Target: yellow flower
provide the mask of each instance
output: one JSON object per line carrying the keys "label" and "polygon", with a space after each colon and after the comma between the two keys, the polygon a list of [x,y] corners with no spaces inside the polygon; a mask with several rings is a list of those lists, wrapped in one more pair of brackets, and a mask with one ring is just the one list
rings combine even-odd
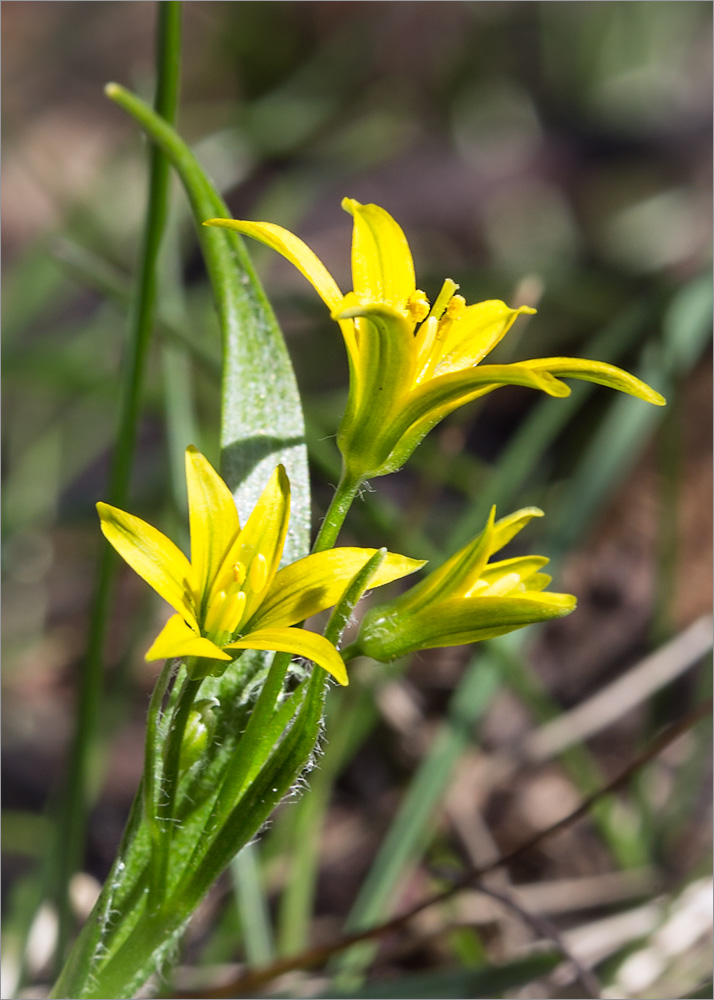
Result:
{"label": "yellow flower", "polygon": [[347,652],[349,656],[364,654],[385,662],[416,650],[465,644],[495,637],[532,623],[568,615],[576,606],[576,598],[571,595],[544,591],[552,578],[540,571],[549,559],[532,555],[490,562],[491,555],[501,549],[534,517],[543,515],[537,507],[522,509],[496,522],[493,508],[484,531],[469,544],[421,582],[393,601],[373,608],[365,615],[357,641]]}
{"label": "yellow flower", "polygon": [[[232,493],[204,456],[191,446],[185,452],[191,544],[191,562],[167,536],[139,518],[101,502],[97,504],[103,534],[122,557],[175,611],[145,656],[147,660],[188,656],[193,677],[221,670],[244,649],[282,651],[310,659],[334,676],[343,685],[348,683],[343,660],[333,645],[322,636],[291,626],[337,603],[349,581],[377,551],[373,549],[343,548],[312,554],[278,571],[289,519],[290,487],[284,468],[278,465],[242,530]],[[369,586],[379,586],[415,571],[424,563],[389,553]]]}
{"label": "yellow flower", "polygon": [[381,207],[345,198],[342,205],[354,218],[352,253],[353,290],[345,296],[318,257],[297,237],[275,224],[212,218],[204,224],[232,229],[257,239],[281,253],[309,280],[341,326],[350,364],[350,386],[347,406],[337,437],[348,477],[358,480],[399,470],[429,430],[454,409],[507,383],[538,388],[553,396],[567,396],[571,390],[557,376],[583,379],[603,384],[663,406],[663,397],[637,378],[609,364],[581,359],[556,357],[499,365],[480,364],[521,314],[535,312],[527,306],[512,309],[497,299],[467,306],[455,282],[447,278],[433,305],[416,285],[412,255],[404,233],[394,219]]}

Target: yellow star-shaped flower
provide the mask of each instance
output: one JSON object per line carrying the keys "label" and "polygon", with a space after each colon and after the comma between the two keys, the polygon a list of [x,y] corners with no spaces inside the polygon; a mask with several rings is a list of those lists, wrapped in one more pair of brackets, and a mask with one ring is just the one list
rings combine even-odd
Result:
{"label": "yellow star-shaped flower", "polygon": [[[350,580],[375,553],[376,549],[338,548],[308,556],[278,570],[288,525],[290,505],[290,486],[284,468],[278,465],[250,517],[242,528],[231,491],[202,454],[190,446],[185,454],[191,543],[191,560],[165,535],[139,518],[101,502],[97,504],[103,534],[122,557],[175,611],[145,656],[149,660],[186,656],[193,676],[222,671],[243,649],[283,651],[312,660],[343,684],[349,683],[343,661],[333,644],[320,635],[292,626],[338,602]],[[415,571],[424,563],[389,552],[369,586],[380,586]]]}
{"label": "yellow star-shaped flower", "polygon": [[395,220],[381,207],[345,198],[342,205],[354,218],[352,249],[353,290],[345,296],[318,257],[299,238],[272,223],[214,219],[203,224],[233,229],[263,242],[283,255],[309,280],[341,326],[351,370],[348,403],[337,437],[348,477],[356,481],[399,470],[429,430],[454,409],[507,383],[537,388],[553,396],[567,396],[571,390],[559,377],[577,378],[600,383],[662,406],[663,397],[637,378],[609,364],[576,358],[553,357],[499,365],[480,364],[521,314],[535,312],[530,307],[511,308],[497,299],[467,306],[454,281],[447,279],[433,305],[416,285],[412,255],[404,233]]}

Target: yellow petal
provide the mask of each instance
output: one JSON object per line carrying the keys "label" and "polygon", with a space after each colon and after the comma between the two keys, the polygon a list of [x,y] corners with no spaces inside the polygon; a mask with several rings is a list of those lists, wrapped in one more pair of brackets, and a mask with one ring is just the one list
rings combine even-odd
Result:
{"label": "yellow petal", "polygon": [[354,217],[352,252],[352,265],[353,287],[356,294],[363,302],[382,302],[404,311],[409,298],[415,290],[415,278],[413,260],[407,240],[401,228],[385,210],[374,204],[363,205],[352,199],[345,198],[341,206]]}
{"label": "yellow petal", "polygon": [[328,672],[342,685],[348,685],[348,678],[344,663],[334,646],[322,636],[297,628],[265,628],[250,633],[243,638],[227,644],[226,649],[253,649],[286,652],[309,659]]}
{"label": "yellow petal", "polygon": [[395,471],[403,465],[424,437],[439,421],[459,407],[493,391],[503,384],[521,385],[541,390],[554,397],[567,397],[570,393],[570,388],[546,371],[537,371],[523,363],[500,365],[481,365],[447,373],[425,381],[411,391],[389,427],[385,429],[382,443],[388,445],[389,450],[382,464],[364,471],[365,477],[380,475]]}
{"label": "yellow petal", "polygon": [[578,358],[555,357],[519,362],[523,367],[560,377],[577,379],[595,382],[626,393],[658,406],[666,405],[666,400],[661,394],[639,379],[627,372],[611,364]]}
{"label": "yellow petal", "polygon": [[[487,590],[480,591],[478,596],[492,596],[505,593],[512,590],[532,577],[549,561],[547,557],[535,556],[526,556],[513,558],[490,563],[484,567],[481,573],[480,581],[486,585]],[[503,581],[507,579],[509,583],[504,585]],[[466,593],[467,597],[472,595]]]}
{"label": "yellow petal", "polygon": [[504,302],[497,300],[490,300],[466,307],[450,325],[447,333],[441,345],[441,351],[436,363],[435,374],[441,374],[477,364],[492,351],[509,330],[519,315],[536,313],[534,309],[527,307],[511,309]]}
{"label": "yellow petal", "polygon": [[204,456],[190,445],[186,451],[185,459],[191,540],[191,560],[199,589],[200,615],[204,616],[210,589],[215,581],[229,548],[237,537],[240,528],[238,515],[233,497],[228,487]]}
{"label": "yellow petal", "polygon": [[496,521],[489,549],[491,554],[500,550],[534,518],[544,516],[543,511],[536,507],[526,507],[518,510]]}
{"label": "yellow petal", "polygon": [[[374,549],[343,547],[312,554],[278,571],[254,621],[257,627],[291,625],[336,604],[340,599],[348,583],[379,550]],[[369,589],[383,585],[412,573],[423,566],[424,562],[389,552],[369,584]]]}
{"label": "yellow petal", "polygon": [[163,598],[188,621],[198,627],[194,597],[196,587],[195,574],[187,558],[170,539],[141,519],[100,501],[97,506],[103,533],[109,542],[129,565]]}
{"label": "yellow petal", "polygon": [[212,219],[202,223],[206,225],[231,229],[258,240],[279,253],[295,266],[312,285],[331,311],[335,308],[343,296],[335,281],[320,260],[304,242],[284,228],[270,223],[258,222],[249,222],[230,219]]}
{"label": "yellow petal", "polygon": [[411,325],[402,313],[390,306],[378,303],[357,304],[355,295],[349,295],[340,306],[349,306],[340,316],[355,318],[358,325],[359,345],[355,364],[351,365],[351,376],[354,380],[355,392],[351,391],[348,406],[339,428],[338,443],[344,455],[349,455],[351,464],[363,461],[370,467],[374,460],[375,453],[384,453],[385,460],[391,448],[384,449],[381,444],[402,408],[401,400],[407,393],[414,379],[416,359],[416,342]]}
{"label": "yellow petal", "polygon": [[208,639],[197,635],[186,623],[180,615],[174,615],[168,621],[144,657],[148,661],[178,657],[195,656],[205,658],[231,661],[232,657],[225,653],[221,649]]}
{"label": "yellow petal", "polygon": [[261,577],[264,581],[263,591],[255,593],[249,585],[243,586],[248,600],[243,615],[243,621],[249,621],[260,605],[276,573],[283,551],[290,513],[290,484],[284,468],[281,464],[275,470],[244,527],[228,554],[225,565],[230,569],[237,561],[249,568],[249,582],[251,577],[250,566],[255,556],[260,555],[265,558],[265,566],[261,568]]}
{"label": "yellow petal", "polygon": [[480,578],[489,557],[491,550],[496,508],[492,505],[486,525],[482,532],[415,587],[396,601],[402,601],[411,612],[416,608],[428,610],[428,605],[434,601],[455,596],[462,596],[472,589]]}

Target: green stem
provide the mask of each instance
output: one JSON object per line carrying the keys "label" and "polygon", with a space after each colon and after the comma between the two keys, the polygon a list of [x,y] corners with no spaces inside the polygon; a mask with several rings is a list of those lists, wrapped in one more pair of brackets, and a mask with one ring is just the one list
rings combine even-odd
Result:
{"label": "green stem", "polygon": [[[117,562],[109,548],[105,546],[100,560],[91,612],[87,654],[81,666],[75,732],[68,765],[69,783],[64,801],[57,840],[59,847],[54,892],[59,921],[57,957],[62,958],[72,926],[66,887],[70,877],[79,868],[84,848],[88,807],[88,778],[93,745],[96,740],[102,695],[102,656]],[[125,506],[135,445],[147,351],[153,324],[156,290],[156,263],[165,221],[169,190],[168,162],[159,150],[153,147],[150,153],[150,176],[146,221],[139,265],[139,280],[131,316],[128,351],[122,377],[122,398],[116,448],[113,456],[108,500],[115,506]],[[176,113],[180,70],[181,8],[179,0],[169,0],[158,5],[156,112],[172,123]]]}
{"label": "green stem", "polygon": [[334,546],[347,514],[362,483],[361,479],[352,477],[343,469],[341,477],[312,549],[313,552],[321,552]]}
{"label": "green stem", "polygon": [[[143,782],[143,794],[144,818],[149,830],[152,857],[158,857],[160,853],[161,829],[158,819],[159,811],[156,789],[156,777],[158,765],[157,740],[159,713],[167,688],[175,667],[175,660],[171,659],[166,661],[152,693],[147,719]],[[158,866],[150,865],[152,877],[152,888],[155,892],[157,887],[153,882],[153,876]]]}
{"label": "green stem", "polygon": [[223,782],[220,796],[216,804],[216,811],[211,823],[211,829],[216,830],[224,824],[250,775],[256,755],[265,756],[262,750],[268,731],[268,725],[283,687],[286,675],[292,659],[292,653],[276,653],[235,754]]}
{"label": "green stem", "polygon": [[160,792],[156,805],[158,835],[155,842],[152,838],[152,853],[150,865],[151,890],[150,895],[152,912],[158,912],[166,895],[170,850],[174,826],[174,812],[177,788],[180,778],[180,758],[186,726],[197,694],[204,679],[192,679],[187,676],[177,702],[169,729]]}

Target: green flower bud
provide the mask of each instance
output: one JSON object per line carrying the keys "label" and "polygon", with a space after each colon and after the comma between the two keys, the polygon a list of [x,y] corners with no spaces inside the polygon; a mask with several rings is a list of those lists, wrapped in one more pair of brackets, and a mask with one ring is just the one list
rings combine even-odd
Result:
{"label": "green flower bud", "polygon": [[490,556],[505,546],[533,517],[543,515],[537,508],[526,508],[496,522],[494,507],[484,531],[469,544],[421,582],[393,601],[374,607],[364,617],[357,640],[351,650],[352,655],[364,654],[382,662],[387,662],[416,650],[466,644],[498,636],[532,623],[564,616],[574,609],[577,600],[572,595],[544,592],[552,577],[539,571],[549,561],[543,556],[525,556],[489,563]]}
{"label": "green flower bud", "polygon": [[196,763],[212,740],[215,730],[216,723],[215,710],[219,703],[216,698],[208,698],[197,701],[191,711],[186,726],[180,753],[179,766],[180,773],[184,773]]}

